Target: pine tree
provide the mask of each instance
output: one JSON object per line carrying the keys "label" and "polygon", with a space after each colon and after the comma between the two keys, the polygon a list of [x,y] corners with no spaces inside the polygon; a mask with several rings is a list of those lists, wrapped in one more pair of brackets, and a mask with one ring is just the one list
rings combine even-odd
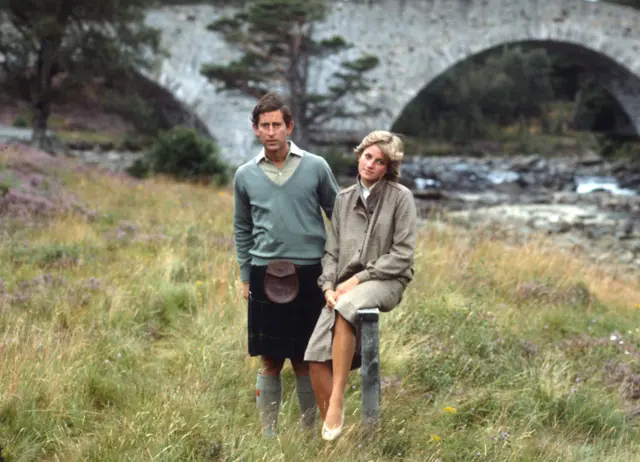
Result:
{"label": "pine tree", "polygon": [[33,115],[33,142],[43,148],[49,147],[46,133],[53,97],[52,84],[56,74],[67,73],[75,77],[104,74],[108,70],[132,68],[140,68],[148,63],[144,57],[158,49],[159,33],[143,24],[145,9],[152,4],[152,0],[0,0],[0,20],[5,25],[0,34],[0,53],[4,58],[2,65],[6,77],[25,78],[28,82]]}
{"label": "pine tree", "polygon": [[293,135],[294,142],[307,146],[313,134],[321,133],[323,124],[334,118],[351,118],[375,112],[376,108],[363,101],[355,103],[353,97],[346,103],[347,98],[367,91],[370,87],[365,74],[377,66],[379,61],[375,55],[364,55],[355,60],[342,62],[340,70],[334,73],[332,82],[325,93],[310,92],[309,77],[310,64],[314,60],[323,59],[346,49],[350,46],[340,35],[320,41],[313,38],[314,25],[326,17],[328,5],[322,1],[294,0],[255,0],[233,17],[220,19],[209,26],[211,30],[222,32],[226,40],[240,46],[244,54],[241,58],[226,65],[209,64],[202,67],[202,72],[208,79],[222,81],[225,89],[240,90],[246,94],[258,98],[274,88],[284,85],[291,107],[296,125]]}

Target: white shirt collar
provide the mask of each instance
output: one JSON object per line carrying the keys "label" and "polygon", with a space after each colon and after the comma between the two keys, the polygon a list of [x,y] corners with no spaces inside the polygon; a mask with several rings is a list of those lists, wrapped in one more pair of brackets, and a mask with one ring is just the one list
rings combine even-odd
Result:
{"label": "white shirt collar", "polygon": [[365,203],[367,199],[371,193],[372,189],[375,188],[379,181],[375,183],[370,187],[368,188],[362,183],[361,179],[359,179],[362,195],[363,200]]}
{"label": "white shirt collar", "polygon": [[[292,154],[301,157],[305,156],[304,155],[304,151],[298,147],[295,143],[289,140],[287,142],[289,146],[289,150],[288,154]],[[266,158],[264,147],[263,147],[258,155],[255,159],[255,163],[257,164],[259,163]]]}

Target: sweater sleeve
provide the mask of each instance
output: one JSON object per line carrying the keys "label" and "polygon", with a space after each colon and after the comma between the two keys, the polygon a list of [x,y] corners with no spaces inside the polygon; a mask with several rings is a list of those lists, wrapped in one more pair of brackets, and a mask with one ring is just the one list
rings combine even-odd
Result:
{"label": "sweater sleeve", "polygon": [[328,229],[324,255],[322,261],[322,273],[318,280],[318,284],[321,288],[323,292],[329,289],[334,290],[337,277],[337,271],[339,255],[339,198],[335,203],[331,217],[331,221]]}
{"label": "sweater sleeve", "polygon": [[321,169],[319,189],[318,193],[320,206],[324,211],[327,217],[332,217],[332,213],[336,197],[339,190],[339,187],[331,169],[325,159],[321,159],[322,162],[320,166]]}
{"label": "sweater sleeve", "polygon": [[236,250],[236,255],[240,270],[240,277],[242,282],[249,282],[251,257],[249,252],[254,244],[252,235],[253,227],[250,204],[248,196],[244,187],[239,170],[234,179],[234,238]]}
{"label": "sweater sleeve", "polygon": [[387,253],[367,263],[364,270],[355,275],[362,282],[373,279],[384,280],[393,279],[399,277],[413,264],[413,260],[416,242],[417,226],[417,213],[414,200],[410,192],[402,196],[394,211],[394,220],[395,226],[392,243],[391,247]]}

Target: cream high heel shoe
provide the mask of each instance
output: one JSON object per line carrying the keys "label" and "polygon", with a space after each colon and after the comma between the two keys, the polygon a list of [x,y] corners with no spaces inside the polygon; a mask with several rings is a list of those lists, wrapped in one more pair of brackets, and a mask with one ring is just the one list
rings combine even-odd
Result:
{"label": "cream high heel shoe", "polygon": [[344,422],[344,410],[343,408],[341,416],[340,424],[337,428],[329,429],[323,421],[322,434],[322,438],[326,441],[332,441],[336,439],[342,433]]}

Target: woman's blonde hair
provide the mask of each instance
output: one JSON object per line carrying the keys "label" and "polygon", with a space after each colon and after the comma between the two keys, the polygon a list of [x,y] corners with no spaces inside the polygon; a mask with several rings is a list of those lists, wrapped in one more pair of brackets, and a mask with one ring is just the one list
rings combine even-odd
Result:
{"label": "woman's blonde hair", "polygon": [[367,148],[375,144],[383,153],[388,163],[386,176],[384,177],[389,180],[397,182],[400,177],[400,167],[404,153],[404,146],[402,141],[397,134],[381,130],[377,130],[368,134],[354,150],[355,155],[358,161]]}

